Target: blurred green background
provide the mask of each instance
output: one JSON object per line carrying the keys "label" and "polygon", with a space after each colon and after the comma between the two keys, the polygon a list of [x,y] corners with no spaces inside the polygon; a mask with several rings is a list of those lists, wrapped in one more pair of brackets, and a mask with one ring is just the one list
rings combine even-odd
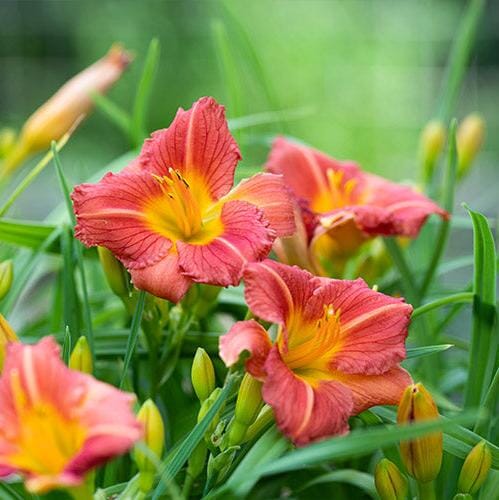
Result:
{"label": "blurred green background", "polygon": [[[270,137],[277,132],[291,134],[335,156],[358,160],[364,168],[396,180],[418,177],[417,147],[419,131],[435,112],[446,62],[466,1],[425,1],[411,2],[380,0],[345,1],[293,0],[216,1],[104,0],[96,1],[0,0],[0,126],[20,126],[64,81],[106,53],[112,42],[119,41],[135,54],[135,62],[108,95],[125,108],[131,107],[149,42],[155,36],[161,41],[161,60],[148,121],[149,130],[168,126],[178,106],[188,107],[201,95],[212,95],[226,105],[229,118],[278,109],[299,109],[302,116],[282,123],[259,126],[239,135],[246,165],[258,166],[264,162]],[[486,145],[471,176],[461,186],[455,202],[465,201],[495,217],[499,147],[499,2],[489,2],[456,112],[458,119],[475,110],[485,117],[488,126]],[[76,132],[62,157],[70,182],[78,183],[130,148],[125,137],[97,109]],[[12,210],[12,216],[43,219],[61,199],[53,169],[49,167]],[[228,78],[221,60],[221,51],[214,35],[217,29],[227,34],[228,47],[235,63]],[[257,59],[247,52],[246,38],[252,43]]]}

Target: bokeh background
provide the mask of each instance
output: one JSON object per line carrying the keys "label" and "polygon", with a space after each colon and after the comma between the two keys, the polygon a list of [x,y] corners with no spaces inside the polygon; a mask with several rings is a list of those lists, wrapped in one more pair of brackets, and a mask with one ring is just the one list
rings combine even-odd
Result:
{"label": "bokeh background", "polygon": [[[19,127],[64,81],[106,53],[112,42],[120,41],[136,55],[132,65],[108,96],[125,108],[131,107],[149,42],[155,36],[161,42],[161,59],[147,125],[151,131],[168,125],[178,106],[187,107],[201,95],[213,95],[226,105],[229,118],[278,109],[293,109],[293,120],[259,126],[239,135],[246,165],[258,166],[264,162],[270,136],[278,132],[293,135],[335,156],[358,160],[364,168],[396,180],[418,179],[417,151],[419,130],[435,114],[441,82],[452,41],[467,1],[450,0],[407,2],[383,0],[342,1],[326,0],[181,1],[165,0],[0,0],[0,126]],[[465,201],[495,217],[497,192],[499,149],[499,2],[489,2],[456,112],[458,118],[477,110],[487,121],[487,142],[471,176],[460,187],[456,202]],[[71,182],[80,182],[129,149],[127,140],[98,109],[78,130],[63,153],[64,166]],[[19,218],[42,219],[61,201],[53,169],[48,168],[10,213]],[[224,70],[223,55],[216,34],[226,33],[231,57],[236,63],[229,74]],[[248,40],[255,53],[248,53]]]}

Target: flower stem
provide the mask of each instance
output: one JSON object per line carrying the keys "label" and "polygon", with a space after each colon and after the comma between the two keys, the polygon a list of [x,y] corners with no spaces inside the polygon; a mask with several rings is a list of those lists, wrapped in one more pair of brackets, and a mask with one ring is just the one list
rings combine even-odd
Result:
{"label": "flower stem", "polygon": [[421,500],[436,500],[435,487],[434,481],[430,481],[428,482],[418,482],[418,499]]}

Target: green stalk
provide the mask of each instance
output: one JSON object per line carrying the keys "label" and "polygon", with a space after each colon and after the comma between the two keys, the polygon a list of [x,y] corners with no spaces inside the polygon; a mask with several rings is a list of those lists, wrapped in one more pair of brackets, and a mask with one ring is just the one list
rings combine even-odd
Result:
{"label": "green stalk", "polygon": [[409,302],[414,303],[417,297],[417,290],[415,285],[415,281],[404,254],[397,241],[393,238],[384,238],[384,244],[400,274],[404,288],[405,295]]}
{"label": "green stalk", "polygon": [[487,438],[490,439],[490,424],[495,412],[496,404],[499,392],[499,369],[497,369],[491,384],[485,396],[482,407],[485,411],[485,417],[477,420],[474,428],[474,432]]}
{"label": "green stalk", "polygon": [[432,310],[436,309],[449,304],[462,303],[469,303],[473,302],[474,294],[473,292],[462,292],[435,300],[435,301],[425,304],[415,309],[412,314],[412,319],[413,319]]}
{"label": "green stalk", "polygon": [[[445,174],[444,183],[443,207],[450,215],[453,210],[456,179],[457,163],[457,146],[456,137],[457,121],[454,119],[450,126],[449,135],[449,150],[447,166]],[[433,279],[439,263],[446,247],[450,229],[450,222],[447,218],[441,222],[437,238],[437,242],[429,265],[424,277],[417,298],[418,305],[423,300]]]}
{"label": "green stalk", "polygon": [[431,482],[418,482],[418,499],[421,500],[436,500],[435,485],[434,481],[429,481]]}

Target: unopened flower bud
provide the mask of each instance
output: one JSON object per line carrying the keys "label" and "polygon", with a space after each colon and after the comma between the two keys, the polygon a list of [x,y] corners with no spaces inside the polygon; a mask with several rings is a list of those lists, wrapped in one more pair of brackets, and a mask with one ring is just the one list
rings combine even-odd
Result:
{"label": "unopened flower bud", "polygon": [[261,394],[262,382],[252,377],[249,373],[245,373],[239,389],[235,410],[234,418],[230,426],[228,446],[232,446],[240,443],[243,441],[249,426],[255,421],[262,407],[263,403]]}
{"label": "unopened flower bud", "polygon": [[[442,460],[443,448],[443,436],[441,432],[434,432],[420,438],[401,442],[400,446],[401,456],[408,472],[416,479],[421,482],[429,482],[436,478],[440,470]],[[421,383],[408,386],[404,392],[398,408],[397,421],[400,424],[421,422],[436,419],[440,416],[435,403],[430,394]]]}
{"label": "unopened flower bud", "polygon": [[93,368],[92,356],[86,336],[81,336],[78,340],[70,356],[69,363],[69,368],[88,374],[92,374]]}
{"label": "unopened flower bud", "polygon": [[432,176],[435,163],[444,148],[446,137],[446,132],[442,123],[437,120],[432,120],[426,125],[421,134],[420,145],[421,158],[423,162],[425,170],[425,179],[428,179]]}
{"label": "unopened flower bud", "polygon": [[490,470],[492,458],[490,449],[484,440],[473,448],[466,458],[461,471],[458,482],[458,488],[459,492],[464,493],[475,494],[484,483]]}
{"label": "unopened flower bud", "polygon": [[89,112],[93,106],[92,93],[105,93],[120,77],[131,60],[131,56],[119,45],[114,45],[105,56],[75,76],[66,83],[27,120],[21,132],[17,143],[5,160],[2,168],[4,177],[8,175],[31,154],[49,147],[53,140],[58,140],[73,127],[75,123]]}
{"label": "unopened flower bud", "polygon": [[19,341],[14,331],[2,314],[0,314],[0,374],[4,364],[7,344]]}
{"label": "unopened flower bud", "polygon": [[207,447],[205,441],[201,440],[202,441],[198,444],[189,458],[188,463],[187,473],[194,479],[199,476],[202,472],[206,461],[207,453]]}
{"label": "unopened flower bud", "polygon": [[[200,409],[198,415],[197,422],[199,423],[206,415],[218,398],[223,389],[216,387],[213,391],[208,398],[203,401]],[[210,442],[211,435],[216,429],[220,419],[220,414],[223,409],[223,405],[210,424],[206,432],[205,437],[206,442]]]}
{"label": "unopened flower bud", "polygon": [[462,493],[457,493],[453,498],[453,500],[473,500],[473,498],[470,494]]}
{"label": "unopened flower bud", "polygon": [[7,260],[0,263],[0,301],[6,296],[10,289],[12,284],[13,278],[13,264],[12,260]]}
{"label": "unopened flower bud", "polygon": [[211,455],[208,462],[207,472],[208,478],[213,477],[215,484],[223,479],[231,466],[239,446],[232,446],[215,456]]}
{"label": "unopened flower bud", "polygon": [[274,419],[273,409],[268,405],[264,405],[260,411],[254,423],[249,426],[245,435],[243,442],[246,442],[251,440],[260,434]]}
{"label": "unopened flower bud", "polygon": [[478,114],[471,114],[466,117],[458,128],[457,137],[458,161],[458,174],[461,178],[468,172],[471,165],[478,154],[484,141],[485,133],[485,122]]}
{"label": "unopened flower bud", "polygon": [[191,379],[194,390],[201,403],[208,398],[215,388],[215,374],[213,365],[211,359],[204,349],[198,348],[194,357],[191,370]]}
{"label": "unopened flower bud", "polygon": [[149,453],[145,453],[137,447],[134,452],[134,458],[139,471],[139,486],[141,490],[146,493],[152,489],[157,468],[157,464],[151,459],[151,453],[159,461],[163,452],[164,446],[164,423],[158,408],[152,400],[148,399],[142,406],[137,415],[137,420],[142,423],[144,431],[143,440],[144,444],[148,447]]}
{"label": "unopened flower bud", "polygon": [[400,471],[396,465],[388,459],[384,458],[376,466],[374,475],[376,488],[381,500],[406,500],[408,493],[408,482],[405,476]]}
{"label": "unopened flower bud", "polygon": [[129,297],[129,278],[128,273],[119,260],[115,257],[111,251],[104,247],[99,246],[97,249],[100,262],[108,284],[112,291],[119,297]]}
{"label": "unopened flower bud", "polygon": [[16,135],[15,131],[11,128],[6,127],[1,129],[0,130],[0,159],[6,157],[14,147],[16,139]]}

